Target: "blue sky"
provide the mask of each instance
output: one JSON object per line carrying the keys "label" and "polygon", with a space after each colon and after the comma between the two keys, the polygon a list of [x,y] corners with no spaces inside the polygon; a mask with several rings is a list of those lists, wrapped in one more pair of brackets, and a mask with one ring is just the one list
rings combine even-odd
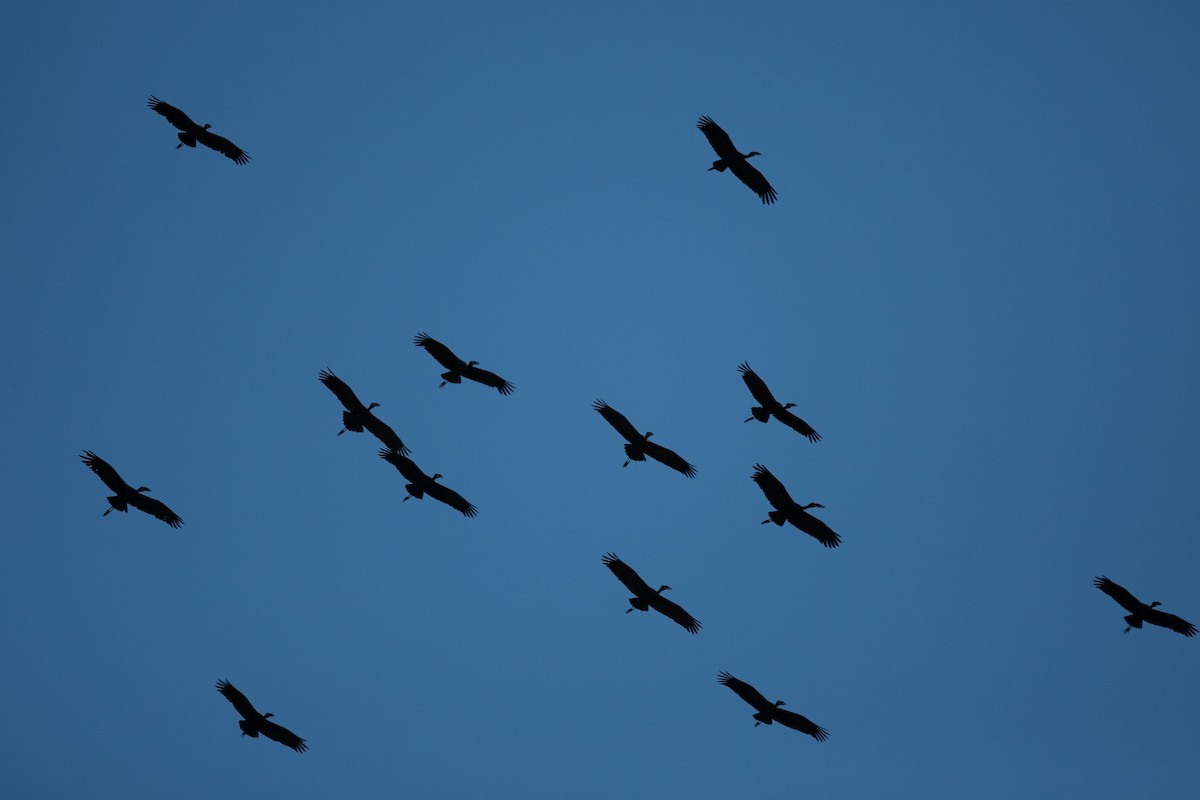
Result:
{"label": "blue sky", "polygon": [[[1194,527],[1200,208],[1197,9],[1182,3],[962,3],[354,4],[312,8],[254,2],[210,5],[20,6],[2,12],[0,56],[6,101],[3,230],[5,372],[6,534],[0,572],[5,783],[16,797],[67,797],[673,797],[1191,797],[1198,642],[1158,628],[1121,635],[1123,610],[1090,585],[1100,573],[1200,624]],[[316,377],[326,367],[348,382],[410,446],[414,460],[480,508],[474,520],[428,500],[401,504],[404,483],[367,434],[338,436],[341,406]],[[843,537],[832,552],[791,528],[758,525],[770,509],[749,475],[763,462]],[[91,449],[184,517],[178,532],[138,512],[104,516],[106,488],[77,459]],[[600,397],[699,467],[692,481],[656,463],[622,465],[621,439],[590,407]],[[704,623],[693,637],[659,615],[625,614],[627,592],[600,562],[612,550]],[[705,171],[715,157],[694,122],[712,116],[776,187],[779,203],[766,208],[731,176]],[[224,677],[310,743],[307,754],[239,737],[234,710],[213,688]],[[753,403],[736,370],[744,359],[825,438],[815,445],[776,424],[742,424]],[[515,383],[512,397],[474,384],[437,389],[439,367],[411,338],[422,330]],[[824,744],[779,726],[753,728],[752,709],[715,680],[724,669],[831,731]],[[244,168],[208,150],[175,150],[174,129],[144,105],[153,93],[250,152]]]}

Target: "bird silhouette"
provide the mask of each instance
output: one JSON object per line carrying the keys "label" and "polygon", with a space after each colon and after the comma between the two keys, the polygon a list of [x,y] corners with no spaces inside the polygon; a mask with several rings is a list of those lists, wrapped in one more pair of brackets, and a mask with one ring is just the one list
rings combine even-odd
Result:
{"label": "bird silhouette", "polygon": [[702,624],[680,606],[662,596],[663,591],[671,589],[669,585],[662,585],[656,590],[652,589],[635,571],[623,562],[613,552],[602,556],[602,561],[613,573],[635,596],[629,599],[630,608],[625,613],[635,610],[646,611],[651,608],[666,616],[694,635],[700,630]]}
{"label": "bird silhouette", "polygon": [[760,724],[770,725],[775,722],[811,736],[818,741],[825,741],[829,736],[828,731],[801,715],[781,708],[785,703],[780,699],[773,704],[752,686],[734,677],[723,670],[718,677],[718,681],[732,690],[757,711],[753,716],[756,721],[755,728]]}
{"label": "bird silhouette", "polygon": [[110,506],[101,516],[106,516],[113,510],[124,512],[131,506],[152,516],[166,523],[173,528],[180,528],[184,521],[164,503],[142,493],[150,491],[149,487],[143,486],[135,489],[125,482],[111,465],[90,451],[84,451],[81,459],[115,494],[107,498]]}
{"label": "bird silhouette", "polygon": [[226,680],[219,680],[216,685],[217,690],[229,701],[243,718],[238,723],[243,735],[257,738],[260,734],[272,740],[280,743],[298,752],[304,752],[307,748],[306,741],[287,729],[268,719],[274,715],[270,713],[263,714],[257,711],[244,694]]}
{"label": "bird silhouette", "polygon": [[743,154],[737,150],[728,134],[708,116],[701,116],[697,124],[718,156],[718,160],[714,161],[709,171],[723,172],[727,169],[759,196],[763,204],[773,204],[776,200],[778,195],[760,171],[748,163],[748,159],[762,154],[757,151]]}
{"label": "bird silhouette", "polygon": [[247,164],[251,157],[244,151],[229,140],[209,131],[211,124],[198,125],[181,110],[150,95],[147,105],[165,118],[180,131],[177,135],[180,141],[176,148],[177,150],[185,145],[195,149],[197,142],[224,155],[240,165]]}

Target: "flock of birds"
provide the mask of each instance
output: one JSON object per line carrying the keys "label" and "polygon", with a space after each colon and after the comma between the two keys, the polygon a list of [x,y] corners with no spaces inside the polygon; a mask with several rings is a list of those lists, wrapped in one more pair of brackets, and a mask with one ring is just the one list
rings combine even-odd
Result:
{"label": "flock of birds", "polygon": [[[430,497],[471,518],[479,511],[458,492],[438,482],[441,473],[427,474],[410,457],[410,450],[392,428],[372,413],[379,403],[364,405],[349,385],[328,370],[321,370],[317,378],[343,405],[341,434],[369,432],[384,445],[378,455],[397,469],[406,482],[407,499]],[[829,549],[841,545],[841,537],[824,522],[808,512],[823,505],[813,502],[802,505],[793,500],[783,483],[765,466],[756,463],[752,477],[773,509],[761,523],[790,524]],[[148,486],[131,487],[110,464],[91,451],[84,451],[81,460],[112,492],[103,515],[133,507],[177,529],[183,525],[183,519],[159,499],[147,496]],[[654,610],[696,635],[702,624],[681,606],[663,596],[669,584],[653,589],[636,571],[612,553],[606,553],[601,561],[632,594],[626,612]],[[650,458],[690,478],[696,476],[696,467],[671,449],[650,440],[652,431],[641,432],[621,413],[599,398],[592,406],[626,441],[624,466]],[[719,157],[708,170],[729,171],[759,196],[763,204],[775,203],[778,194],[748,159],[761,153],[740,153],[725,132],[710,118],[702,115],[697,125]],[[754,708],[755,725],[777,723],[825,742],[829,732],[800,714],[783,709],[784,701],[771,702],[751,685],[722,670],[717,679]],[[477,361],[464,361],[448,347],[423,332],[416,335],[413,344],[426,350],[445,370],[438,388],[468,380],[496,389],[502,396],[514,393],[513,383],[479,366]],[[756,403],[745,422],[775,420],[815,443],[822,438],[812,426],[790,411],[795,403],[780,404],[762,378],[744,361],[737,369]],[[1105,576],[1097,576],[1093,584],[1127,610],[1125,634],[1147,622],[1191,637],[1197,634],[1196,626],[1177,616],[1158,610],[1159,602],[1145,603]],[[147,105],[179,130],[177,148],[202,144],[244,166],[251,157],[228,139],[210,132],[210,124],[198,125],[179,109],[151,96]],[[219,680],[216,687],[242,717],[238,724],[244,736],[264,736],[302,753],[307,749],[306,740],[271,720],[272,713],[261,713],[228,680]]]}

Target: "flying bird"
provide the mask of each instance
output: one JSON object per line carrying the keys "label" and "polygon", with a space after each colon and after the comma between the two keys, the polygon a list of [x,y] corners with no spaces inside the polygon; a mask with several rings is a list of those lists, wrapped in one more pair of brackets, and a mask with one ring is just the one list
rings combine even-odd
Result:
{"label": "flying bird", "polygon": [[462,377],[496,389],[503,395],[511,394],[514,389],[513,384],[492,372],[477,367],[478,361],[464,362],[445,345],[424,333],[419,333],[414,340],[414,344],[427,350],[447,371],[440,376],[444,379],[438,388],[444,387],[448,383],[460,384]]}
{"label": "flying bird", "polygon": [[142,493],[150,491],[149,487],[142,486],[135,489],[125,482],[111,465],[90,451],[85,451],[81,457],[82,462],[97,475],[114,494],[107,498],[110,506],[102,515],[107,515],[114,509],[125,513],[130,505],[166,523],[173,528],[179,528],[184,521],[164,503]]}
{"label": "flying bird", "polygon": [[306,741],[289,730],[267,719],[275,715],[271,713],[263,714],[257,711],[244,694],[226,680],[219,680],[216,685],[217,690],[229,701],[244,719],[238,722],[243,735],[256,738],[261,734],[298,752],[304,752],[307,748]]}
{"label": "flying bird", "polygon": [[601,400],[596,400],[592,407],[629,442],[624,447],[628,458],[623,465],[627,467],[630,461],[643,461],[648,456],[689,477],[694,477],[697,469],[673,451],[648,440],[654,433],[649,431],[642,435],[635,429],[626,417]]}
{"label": "flying bird", "polygon": [[654,590],[631,568],[623,562],[612,552],[602,556],[602,561],[613,573],[635,596],[629,599],[630,609],[625,610],[628,614],[633,610],[646,611],[651,608],[666,616],[693,634],[698,633],[702,624],[678,605],[662,596],[661,592],[673,588],[667,585],[661,585],[658,590]]}
{"label": "flying bird", "polygon": [[1131,628],[1141,629],[1144,622],[1167,628],[1190,638],[1198,633],[1196,626],[1172,614],[1156,610],[1161,603],[1156,601],[1146,605],[1133,596],[1129,591],[1104,576],[1094,578],[1094,585],[1131,613],[1124,618],[1128,625],[1124,632],[1128,633]]}
{"label": "flying bird", "polygon": [[176,149],[186,146],[194,148],[197,142],[224,155],[240,165],[246,164],[251,158],[248,154],[229,140],[210,132],[211,124],[198,125],[181,110],[150,95],[147,105],[165,118],[181,132],[177,134],[180,142]]}
{"label": "flying bird", "polygon": [[343,428],[337,435],[341,435],[348,430],[357,433],[367,430],[389,448],[403,455],[408,455],[410,451],[391,427],[377,418],[370,410],[379,407],[379,403],[373,402],[368,406],[364,406],[349,386],[343,381],[327,370],[322,370],[319,374],[319,380],[336,396],[346,409],[343,413]]}
{"label": "flying bird", "polygon": [[413,461],[394,451],[380,449],[379,455],[395,467],[409,483],[405,487],[409,496],[404,498],[403,503],[412,498],[421,499],[427,494],[431,497],[454,508],[467,517],[475,517],[478,513],[476,507],[467,501],[455,491],[435,481],[443,475],[436,473],[431,477],[425,474]]}
{"label": "flying bird", "polygon": [[708,170],[722,172],[728,169],[741,181],[759,196],[763,204],[773,204],[777,198],[776,192],[760,172],[748,163],[748,159],[762,154],[755,150],[745,155],[738,151],[727,133],[708,116],[701,116],[696,126],[703,132],[712,148],[719,157]]}
{"label": "flying bird", "polygon": [[828,731],[801,715],[781,708],[785,703],[780,699],[773,704],[752,686],[734,677],[723,670],[718,677],[718,681],[732,690],[757,711],[752,717],[757,720],[755,727],[761,724],[769,725],[774,722],[809,735],[818,741],[825,741],[829,736]]}
{"label": "flying bird", "polygon": [[754,398],[760,405],[751,408],[752,417],[746,419],[745,423],[755,419],[766,424],[772,416],[788,427],[800,433],[814,443],[823,438],[809,424],[788,410],[797,405],[790,402],[782,406],[775,398],[765,383],[750,367],[747,362],[742,362],[738,368],[744,381]]}
{"label": "flying bird", "polygon": [[762,524],[772,522],[781,527],[786,521],[816,539],[827,548],[837,547],[840,543],[840,537],[829,526],[819,519],[807,513],[808,508],[823,508],[824,506],[816,502],[801,506],[793,501],[783,484],[763,465],[757,463],[752,478],[775,509]]}

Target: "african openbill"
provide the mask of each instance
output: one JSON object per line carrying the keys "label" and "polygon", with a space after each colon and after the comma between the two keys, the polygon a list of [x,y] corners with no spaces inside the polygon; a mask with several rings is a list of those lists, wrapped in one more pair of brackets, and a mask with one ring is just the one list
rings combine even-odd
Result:
{"label": "african openbill", "polygon": [[243,735],[256,738],[261,734],[298,752],[304,752],[307,748],[306,741],[289,730],[267,719],[275,715],[271,713],[263,714],[257,711],[244,694],[226,680],[219,680],[216,685],[217,690],[229,701],[244,719],[238,723]]}
{"label": "african openbill", "polygon": [[744,381],[755,399],[760,405],[751,408],[752,417],[746,419],[745,423],[755,419],[764,424],[773,416],[786,426],[800,433],[814,443],[823,438],[810,425],[787,409],[795,407],[796,403],[779,404],[765,383],[750,367],[747,362],[742,362],[738,368]]}
{"label": "african openbill", "polygon": [[756,728],[759,724],[771,724],[775,722],[811,736],[818,741],[825,741],[828,737],[828,731],[801,715],[781,708],[785,703],[780,699],[773,704],[752,686],[734,677],[723,670],[718,677],[718,681],[732,690],[755,709]]}
{"label": "african openbill", "polygon": [[379,403],[373,402],[368,406],[364,406],[347,384],[329,371],[323,369],[319,374],[319,379],[340,401],[346,409],[343,413],[343,428],[337,435],[341,435],[348,430],[354,432],[362,432],[365,428],[389,448],[404,455],[410,452],[392,428],[377,418],[370,410],[379,407]]}
{"label": "african openbill", "polygon": [[772,522],[780,526],[787,522],[816,539],[827,548],[837,547],[840,543],[840,537],[821,520],[807,513],[808,508],[823,508],[823,505],[814,502],[803,506],[796,503],[791,497],[781,482],[763,465],[756,464],[752,479],[760,488],[770,503],[776,510],[769,512],[769,517],[760,524]]}
{"label": "african openbill", "polygon": [[438,388],[444,387],[447,382],[457,384],[464,378],[495,388],[503,395],[511,394],[515,388],[512,383],[491,372],[477,367],[478,361],[464,362],[445,345],[424,333],[419,333],[414,340],[414,344],[427,350],[447,371],[440,376],[444,379]]}
{"label": "african openbill", "polygon": [[149,487],[142,486],[135,489],[125,482],[111,465],[90,451],[84,451],[81,459],[115,494],[107,498],[110,506],[102,515],[107,515],[114,509],[125,513],[130,505],[166,523],[173,528],[179,528],[184,521],[164,503],[142,493],[150,491]]}
{"label": "african openbill", "polygon": [[666,616],[693,634],[697,633],[701,627],[701,623],[678,605],[662,596],[661,592],[673,588],[667,585],[662,585],[656,590],[652,589],[635,571],[623,562],[613,552],[602,556],[602,561],[613,573],[635,596],[629,599],[630,609],[625,610],[628,614],[633,610],[646,611],[651,608]]}
{"label": "african openbill", "polygon": [[176,149],[186,146],[194,148],[197,142],[224,155],[240,165],[246,164],[251,158],[248,154],[229,140],[210,132],[211,124],[198,125],[181,110],[150,95],[147,105],[165,118],[181,132],[177,134],[180,142]]}
{"label": "african openbill", "polygon": [[648,456],[680,472],[688,477],[694,477],[697,469],[673,451],[648,440],[654,433],[649,431],[641,435],[624,416],[600,399],[594,401],[593,408],[629,442],[624,447],[628,458],[623,465],[627,467],[630,461],[643,461]]}
{"label": "african openbill", "polygon": [[1124,618],[1128,625],[1123,633],[1128,633],[1132,627],[1141,629],[1143,621],[1154,625],[1164,627],[1189,637],[1195,636],[1197,632],[1196,626],[1172,614],[1156,610],[1161,603],[1156,601],[1146,605],[1133,596],[1129,591],[1104,576],[1094,578],[1094,585],[1131,613]]}
{"label": "african openbill", "polygon": [[719,157],[708,170],[722,172],[728,169],[740,180],[757,194],[765,205],[774,203],[777,198],[776,192],[760,172],[748,163],[748,159],[762,154],[757,151],[753,151],[747,154],[740,153],[734,145],[727,133],[708,116],[702,116],[696,126],[703,132],[713,149]]}
{"label": "african openbill", "polygon": [[436,472],[432,477],[427,475],[410,459],[396,452],[381,448],[379,455],[395,467],[409,483],[405,487],[409,496],[404,498],[403,503],[412,498],[421,499],[427,494],[431,497],[454,508],[467,517],[477,516],[477,508],[453,490],[435,481],[443,476]]}

